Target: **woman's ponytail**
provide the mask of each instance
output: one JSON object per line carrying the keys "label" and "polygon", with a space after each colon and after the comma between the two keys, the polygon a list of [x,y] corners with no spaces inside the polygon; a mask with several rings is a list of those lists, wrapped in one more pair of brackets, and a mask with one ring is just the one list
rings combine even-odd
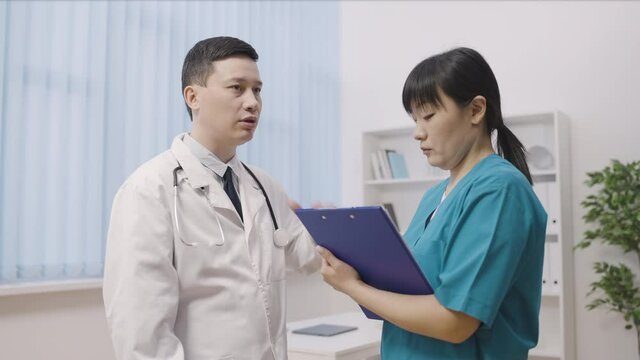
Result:
{"label": "woman's ponytail", "polygon": [[511,130],[505,125],[501,117],[498,121],[498,126],[496,127],[497,135],[497,146],[498,154],[510,162],[524,174],[531,185],[533,183],[528,165],[526,161],[526,152],[524,146]]}

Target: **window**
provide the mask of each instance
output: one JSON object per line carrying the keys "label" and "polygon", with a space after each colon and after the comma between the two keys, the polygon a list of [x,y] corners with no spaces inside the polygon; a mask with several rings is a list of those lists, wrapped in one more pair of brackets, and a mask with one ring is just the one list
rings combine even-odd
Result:
{"label": "window", "polygon": [[0,283],[101,276],[106,234],[113,197],[121,183],[137,166],[169,147],[174,136],[189,129],[190,125],[181,94],[180,76],[184,54],[200,39],[221,35],[236,36],[251,43],[260,55],[259,66],[264,83],[262,122],[253,141],[239,148],[239,155],[242,160],[263,168],[281,182],[291,197],[306,205],[316,200],[338,203],[340,199],[339,149],[340,138],[338,2],[96,2],[90,1],[44,2],[0,2],[0,170]]}

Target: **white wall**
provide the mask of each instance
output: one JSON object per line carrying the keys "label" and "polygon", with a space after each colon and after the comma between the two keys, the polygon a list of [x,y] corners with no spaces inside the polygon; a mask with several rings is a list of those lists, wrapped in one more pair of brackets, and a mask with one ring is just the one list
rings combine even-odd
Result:
{"label": "white wall", "polygon": [[[114,360],[114,356],[104,313],[101,289],[93,289],[39,294],[0,296],[0,359],[33,360],[88,360]],[[308,276],[294,274],[289,277],[288,297],[288,320],[292,321],[331,314],[343,311],[356,311],[357,307],[343,295],[338,293],[322,282],[319,274]]]}
{"label": "white wall", "polygon": [[79,360],[113,360],[114,356],[109,337],[102,303],[101,290],[88,290],[43,294],[4,296],[0,297],[0,358],[22,360],[58,359]]}
{"label": "white wall", "polygon": [[[585,227],[581,218],[584,212],[578,204],[589,191],[583,184],[586,172],[601,169],[612,157],[627,161],[640,158],[640,117],[636,108],[640,94],[640,3],[626,2],[450,2],[387,2],[379,1],[357,2],[342,2],[342,25],[343,177],[343,197],[345,205],[356,205],[362,203],[360,151],[362,130],[412,125],[401,106],[401,91],[406,76],[419,61],[430,55],[458,46],[469,46],[481,52],[493,68],[501,89],[504,114],[509,115],[559,110],[570,116],[574,227],[575,242],[579,241]],[[596,279],[591,269],[593,261],[604,259],[616,261],[621,257],[618,251],[597,246],[575,254],[577,360],[637,359],[635,332],[624,330],[620,316],[601,310],[585,311],[587,285]],[[638,263],[630,261],[636,269]]]}
{"label": "white wall", "polygon": [[307,276],[293,274],[289,275],[287,282],[287,320],[292,321],[334,314],[340,312],[359,311],[359,307],[349,298],[345,295],[336,291],[332,288],[322,281],[321,274],[318,273]]}

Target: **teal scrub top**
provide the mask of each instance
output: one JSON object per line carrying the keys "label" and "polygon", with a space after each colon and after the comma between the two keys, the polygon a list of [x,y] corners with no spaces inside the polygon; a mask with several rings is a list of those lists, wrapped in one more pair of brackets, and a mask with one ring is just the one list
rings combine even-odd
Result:
{"label": "teal scrub top", "polygon": [[[541,284],[547,215],[524,175],[510,163],[498,155],[492,154],[483,159],[463,178],[441,203],[448,179],[428,190],[422,199],[415,215],[404,237],[422,271],[432,286],[437,300],[446,308],[464,313],[479,320],[482,324],[471,337],[461,344],[455,344],[412,333],[385,321],[383,329],[381,349],[382,359],[394,360],[415,359],[425,360],[436,359],[518,360],[527,358],[528,350],[536,345],[538,337],[538,320],[541,298]],[[436,207],[438,211],[429,219]]]}

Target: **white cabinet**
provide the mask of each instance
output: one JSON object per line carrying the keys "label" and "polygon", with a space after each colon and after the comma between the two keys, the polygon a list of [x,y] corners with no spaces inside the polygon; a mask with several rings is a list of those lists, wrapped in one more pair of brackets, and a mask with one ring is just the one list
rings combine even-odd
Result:
{"label": "white cabinet", "polygon": [[[372,360],[379,359],[382,328],[382,321],[367,319],[362,312],[351,312],[287,323],[288,355],[289,360]],[[319,324],[326,324],[356,326],[356,330],[328,337],[296,334],[291,331],[298,329]]]}
{"label": "white cabinet", "polygon": [[[575,360],[575,338],[573,304],[573,247],[571,218],[570,159],[569,149],[568,120],[561,112],[505,117],[505,122],[528,150],[528,161],[534,184],[534,190],[538,195],[548,214],[547,237],[546,235],[543,295],[540,313],[540,333],[538,346],[530,352],[530,359],[552,359]],[[419,149],[418,142],[413,139],[413,127],[406,127],[363,132],[362,162],[364,167],[363,192],[365,205],[379,205],[383,203],[392,203],[401,233],[406,230],[420,200],[427,189],[445,179],[448,173],[429,165],[426,158]],[[393,150],[405,156],[409,178],[377,180],[371,164],[371,153],[381,149]]]}

